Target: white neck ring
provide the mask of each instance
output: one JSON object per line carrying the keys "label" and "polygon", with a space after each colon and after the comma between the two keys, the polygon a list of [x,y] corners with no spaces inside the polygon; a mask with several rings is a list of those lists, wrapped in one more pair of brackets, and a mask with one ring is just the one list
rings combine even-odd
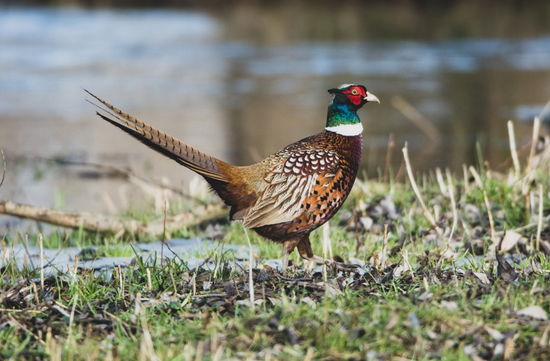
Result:
{"label": "white neck ring", "polygon": [[326,127],[325,130],[329,131],[345,136],[355,136],[360,135],[363,131],[363,127],[361,123],[358,123],[354,124],[343,124],[332,127]]}

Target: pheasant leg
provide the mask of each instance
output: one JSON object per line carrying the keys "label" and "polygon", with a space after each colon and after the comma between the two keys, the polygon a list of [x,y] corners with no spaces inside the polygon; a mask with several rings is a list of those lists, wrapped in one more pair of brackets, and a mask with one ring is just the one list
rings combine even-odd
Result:
{"label": "pheasant leg", "polygon": [[283,259],[282,257],[283,268],[281,268],[285,271],[287,270],[289,263],[289,256],[293,251],[299,243],[302,240],[298,238],[299,239],[292,239],[288,240],[283,243]]}
{"label": "pheasant leg", "polygon": [[351,271],[358,267],[357,265],[349,264],[335,261],[327,259],[314,255],[311,246],[310,242],[309,237],[305,237],[297,246],[301,257],[319,264],[325,264],[331,268],[336,270],[347,271]]}

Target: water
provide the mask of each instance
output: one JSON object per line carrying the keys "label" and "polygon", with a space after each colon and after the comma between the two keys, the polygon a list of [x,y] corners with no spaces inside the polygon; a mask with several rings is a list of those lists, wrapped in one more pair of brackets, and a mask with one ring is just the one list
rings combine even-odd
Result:
{"label": "water", "polygon": [[[176,258],[184,259],[190,270],[205,264],[205,255],[218,254],[221,246],[218,242],[196,238],[191,239],[172,239],[164,243],[160,242],[141,243],[137,242],[132,245],[135,255],[125,257],[107,256],[97,251],[97,247],[66,247],[58,249],[43,249],[43,262],[46,276],[64,272],[69,275],[74,269],[76,256],[80,257],[78,267],[99,270],[120,266],[124,267],[137,263],[137,257],[141,257],[146,264],[163,264],[167,259],[172,260]],[[7,248],[0,256],[0,267],[11,262],[20,269],[27,267],[32,270],[39,269],[40,265],[40,248],[36,246],[26,246],[22,243],[17,243]],[[244,260],[248,260],[248,246],[223,245],[223,250],[236,258],[240,266],[244,266]],[[265,260],[270,266],[281,268],[281,260]],[[217,261],[213,260],[206,264],[214,269]]]}
{"label": "water", "polygon": [[[428,170],[438,166],[458,171],[463,163],[475,164],[475,141],[481,141],[484,156],[494,168],[509,157],[506,120],[514,119],[518,144],[525,144],[530,138],[532,117],[539,114],[550,97],[550,14],[537,8],[499,8],[509,17],[475,8],[440,9],[429,13],[394,4],[367,9],[358,3],[343,7],[282,4],[267,6],[240,4],[219,10],[147,10],[55,8],[0,9],[0,147],[7,153],[8,169],[5,183],[0,190],[0,199],[70,210],[115,214],[129,206],[146,207],[148,196],[137,187],[90,167],[60,167],[44,160],[57,158],[129,168],[142,177],[161,180],[186,190],[192,173],[159,155],[97,118],[93,106],[85,102],[84,88],[137,117],[214,156],[238,165],[250,164],[296,140],[322,130],[326,118],[327,89],[350,82],[363,84],[381,100],[381,105],[369,104],[359,113],[366,128],[363,170],[372,177],[384,168],[389,134],[393,134],[396,145],[391,161],[396,172],[401,164],[401,147],[408,141],[414,169]],[[433,141],[391,105],[395,95],[403,97],[434,124],[440,134],[439,141]]]}

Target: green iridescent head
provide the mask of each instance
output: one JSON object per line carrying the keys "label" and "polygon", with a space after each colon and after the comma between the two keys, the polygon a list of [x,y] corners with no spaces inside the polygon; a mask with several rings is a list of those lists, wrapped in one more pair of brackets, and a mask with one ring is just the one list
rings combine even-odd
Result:
{"label": "green iridescent head", "polygon": [[375,96],[367,91],[366,87],[362,85],[352,84],[344,84],[337,88],[329,89],[328,92],[331,93],[331,97],[328,108],[326,128],[328,130],[334,131],[333,129],[340,126],[360,124],[360,120],[356,112],[365,104],[372,101],[380,103],[379,99]]}

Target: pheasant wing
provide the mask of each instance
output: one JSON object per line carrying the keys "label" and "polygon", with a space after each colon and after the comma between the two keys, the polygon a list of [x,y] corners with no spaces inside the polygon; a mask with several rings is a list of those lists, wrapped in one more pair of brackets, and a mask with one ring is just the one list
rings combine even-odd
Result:
{"label": "pheasant wing", "polygon": [[289,222],[294,220],[306,211],[306,205],[305,200],[312,196],[315,191],[315,187],[320,185],[319,179],[333,178],[339,167],[339,159],[335,153],[324,149],[310,149],[299,151],[294,150],[285,154],[276,154],[284,159],[276,164],[264,179],[267,185],[260,197],[243,217],[243,225],[248,228],[255,228],[264,226]]}

